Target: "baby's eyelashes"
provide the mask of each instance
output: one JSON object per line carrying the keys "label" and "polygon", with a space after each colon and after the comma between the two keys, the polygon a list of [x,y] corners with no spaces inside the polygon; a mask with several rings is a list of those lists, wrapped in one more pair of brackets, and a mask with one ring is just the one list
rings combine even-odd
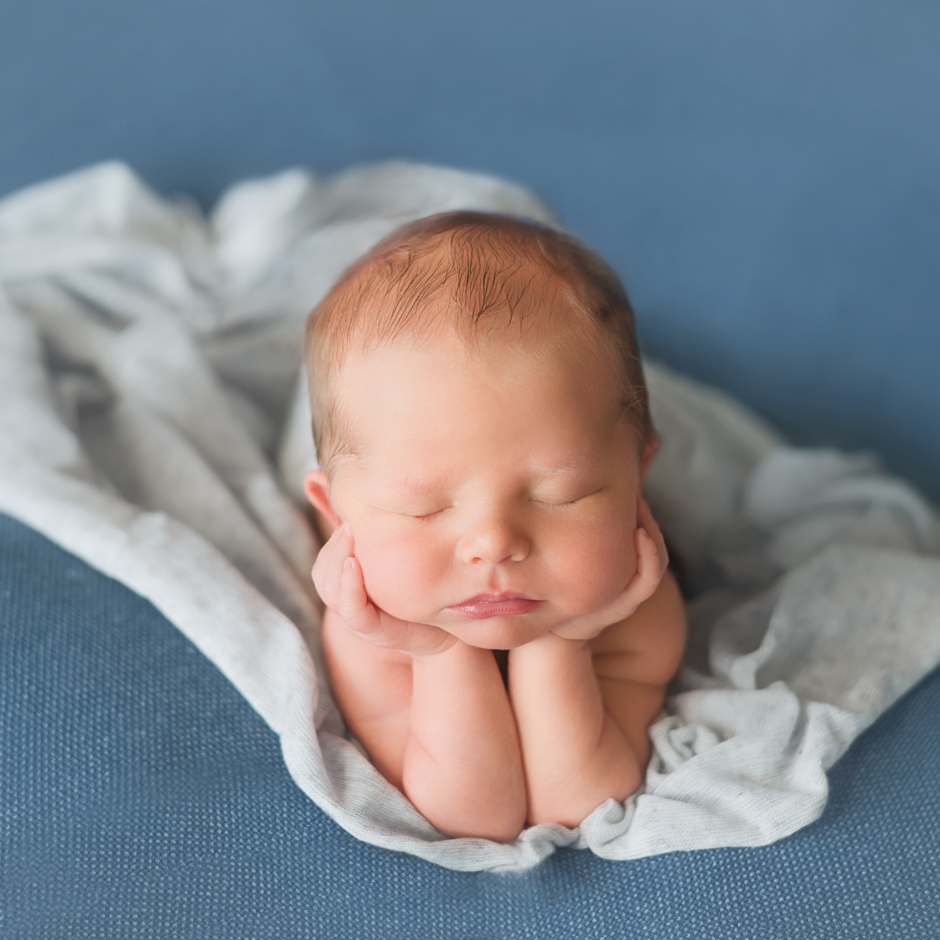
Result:
{"label": "baby's eyelashes", "polygon": [[553,508],[560,508],[573,506],[586,500],[591,497],[599,494],[603,490],[597,489],[590,492],[568,498],[537,498],[532,501]]}
{"label": "baby's eyelashes", "polygon": [[421,521],[430,521],[440,516],[453,507],[449,505],[445,505],[435,509],[431,509],[408,507],[400,507],[376,506],[375,508],[387,513]]}
{"label": "baby's eyelashes", "polygon": [[412,518],[415,518],[425,522],[430,522],[444,514],[447,510],[447,508],[444,508],[428,513],[413,515]]}
{"label": "baby's eyelashes", "polygon": [[[538,495],[527,498],[529,503],[551,509],[563,509],[577,505],[602,492],[604,488],[600,488],[566,498],[562,496]],[[456,507],[453,503],[434,509],[427,510],[423,509],[376,507],[390,513],[424,522],[434,521]]]}
{"label": "baby's eyelashes", "polygon": [[435,502],[430,504],[418,505],[403,503],[373,503],[371,508],[397,516],[403,516],[407,519],[429,520],[435,519],[454,507],[451,503]]}

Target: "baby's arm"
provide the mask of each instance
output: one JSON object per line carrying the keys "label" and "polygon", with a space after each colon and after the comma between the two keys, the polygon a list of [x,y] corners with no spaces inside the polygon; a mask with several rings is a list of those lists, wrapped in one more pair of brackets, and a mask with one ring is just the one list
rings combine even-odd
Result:
{"label": "baby's arm", "polygon": [[528,823],[559,822],[573,828],[607,798],[624,799],[641,784],[649,754],[648,728],[661,708],[667,685],[678,668],[685,641],[685,614],[675,579],[667,570],[654,593],[630,615],[590,640],[564,638],[552,633],[510,652],[510,693],[521,740],[528,791]]}
{"label": "baby's arm", "polygon": [[[525,788],[517,732],[507,696],[492,651],[473,648],[440,631],[445,641],[436,642],[434,628],[403,622],[377,612],[367,599],[358,564],[353,560],[339,579],[359,579],[343,600],[331,589],[328,552],[316,583],[329,607],[324,623],[324,645],[336,699],[350,727],[384,777],[400,789],[432,824],[451,835],[483,837],[506,842],[516,838],[525,821]],[[345,552],[342,532],[333,547]],[[375,614],[359,616],[356,605]]]}

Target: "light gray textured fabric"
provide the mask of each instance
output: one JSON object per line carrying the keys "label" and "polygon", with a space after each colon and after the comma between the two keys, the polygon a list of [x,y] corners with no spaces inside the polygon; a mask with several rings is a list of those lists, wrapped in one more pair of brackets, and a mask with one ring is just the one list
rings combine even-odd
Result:
{"label": "light gray textured fabric", "polygon": [[307,313],[345,265],[401,221],[451,207],[482,208],[551,220],[551,213],[526,192],[491,178],[395,163],[362,168],[325,180],[297,170],[232,188],[207,220],[186,203],[161,200],[120,164],[102,165],[25,191],[0,202],[0,508],[149,599],[210,658],[280,736],[287,767],[300,788],[354,836],[456,869],[520,871],[565,844],[619,860],[675,850],[767,843],[818,817],[828,795],[825,772],[860,731],[940,660],[940,526],[929,506],[904,483],[886,478],[870,457],[789,448],[771,429],[728,397],[649,365],[653,417],[664,441],[646,490],[693,596],[688,661],[652,734],[655,750],[643,790],[623,804],[604,803],[576,830],[550,825],[533,826],[511,845],[447,837],[431,827],[346,739],[342,720],[329,696],[318,648],[319,607],[307,575],[317,547],[307,521],[290,497],[313,456],[302,384],[297,382],[302,328]]}

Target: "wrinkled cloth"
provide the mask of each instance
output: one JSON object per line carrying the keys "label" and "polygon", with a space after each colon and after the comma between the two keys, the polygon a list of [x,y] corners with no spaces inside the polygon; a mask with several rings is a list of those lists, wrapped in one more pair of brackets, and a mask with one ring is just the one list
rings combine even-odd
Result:
{"label": "wrinkled cloth", "polygon": [[316,539],[297,501],[302,471],[314,461],[300,365],[305,317],[344,267],[398,224],[442,209],[476,207],[556,223],[549,209],[518,187],[480,175],[388,162],[323,179],[300,169],[231,187],[208,217],[188,203],[154,195],[124,165],[107,163],[22,191],[0,202],[0,508],[149,600],[212,661],[280,737],[286,767],[301,790],[355,837],[458,870],[514,871],[532,866],[561,845],[588,849],[611,860],[718,846],[766,844],[818,818],[827,797],[826,771],[875,718],[940,661],[940,523],[930,506],[907,484],[884,475],[872,456],[791,448],[774,430],[725,395],[648,363],[652,413],[663,444],[647,480],[646,495],[666,535],[689,599],[690,639],[687,659],[651,735],[654,752],[643,788],[623,803],[608,800],[574,829],[545,823],[528,829],[512,844],[451,838],[433,828],[357,751],[330,696],[319,645],[320,606],[309,580]]}

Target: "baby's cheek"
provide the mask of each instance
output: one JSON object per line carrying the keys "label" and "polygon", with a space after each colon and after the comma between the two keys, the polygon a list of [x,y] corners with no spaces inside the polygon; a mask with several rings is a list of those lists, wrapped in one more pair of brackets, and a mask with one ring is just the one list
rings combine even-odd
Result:
{"label": "baby's cheek", "polygon": [[410,533],[376,530],[356,536],[356,555],[362,567],[368,595],[377,606],[400,619],[421,620],[426,619],[428,606],[435,594],[434,587],[440,582],[442,574],[432,542],[426,538],[416,538]]}
{"label": "baby's cheek", "polygon": [[558,562],[555,566],[569,603],[580,613],[592,611],[610,602],[626,585],[636,570],[636,556],[633,532],[622,526],[596,526],[581,532],[559,548]]}

